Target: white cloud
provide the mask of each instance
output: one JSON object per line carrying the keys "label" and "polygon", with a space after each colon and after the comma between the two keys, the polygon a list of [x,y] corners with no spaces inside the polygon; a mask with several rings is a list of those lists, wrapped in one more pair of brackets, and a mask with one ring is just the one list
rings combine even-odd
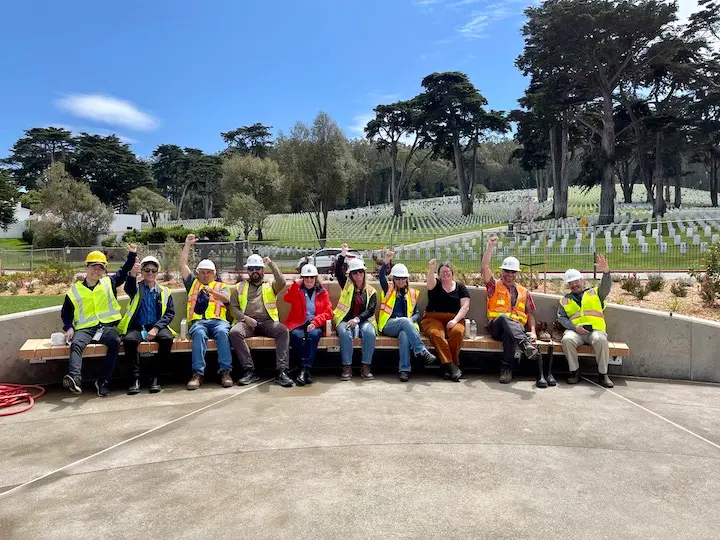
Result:
{"label": "white cloud", "polygon": [[376,116],[372,113],[363,113],[365,114],[360,114],[353,117],[352,124],[348,128],[349,131],[357,136],[364,138],[365,134],[364,129],[368,122]]}
{"label": "white cloud", "polygon": [[57,101],[57,107],[75,116],[106,124],[120,126],[139,131],[150,131],[156,129],[160,122],[151,115],[142,111],[131,102],[113,97],[100,94],[72,94]]}
{"label": "white cloud", "polygon": [[458,29],[458,32],[461,36],[472,39],[485,37],[486,35],[484,31],[491,21],[489,16],[484,14],[476,14],[464,25]]}

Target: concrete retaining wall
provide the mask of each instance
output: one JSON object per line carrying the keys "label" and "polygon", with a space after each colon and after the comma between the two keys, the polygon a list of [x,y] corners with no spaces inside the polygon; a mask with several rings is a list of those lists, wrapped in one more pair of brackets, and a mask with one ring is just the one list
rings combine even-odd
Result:
{"label": "concrete retaining wall", "polygon": [[[615,305],[609,305],[605,313],[611,340],[628,342],[632,355],[625,359],[622,366],[610,366],[610,372],[617,374],[711,382],[720,382],[720,324],[680,315]],[[67,369],[67,361],[53,361],[46,364],[32,364],[17,358],[17,352],[27,338],[49,337],[52,332],[61,330],[59,307],[53,307],[0,317],[0,382],[43,383],[58,382]],[[559,297],[555,295],[533,293],[537,309],[537,320],[550,322],[554,321]],[[485,288],[469,287],[471,295],[471,308],[468,317],[477,320],[479,330],[486,325]],[[177,314],[172,326],[178,329],[184,313],[186,294],[181,290],[173,292]],[[337,282],[326,283],[335,306],[340,291]],[[427,297],[424,284],[413,284],[421,293],[420,307],[424,309]],[[279,305],[281,320],[287,315],[288,307],[281,299]],[[120,304],[128,302],[126,297]]]}

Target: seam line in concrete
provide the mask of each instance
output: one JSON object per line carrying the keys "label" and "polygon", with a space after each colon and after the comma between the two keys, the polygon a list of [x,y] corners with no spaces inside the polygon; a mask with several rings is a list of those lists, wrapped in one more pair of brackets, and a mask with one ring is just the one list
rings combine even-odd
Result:
{"label": "seam line in concrete", "polygon": [[168,421],[160,425],[145,431],[139,434],[119,442],[111,446],[85,457],[33,479],[18,485],[4,492],[0,493],[0,498],[51,476],[79,464],[110,451],[166,427],[231,399],[246,392],[254,389],[273,380],[274,379],[267,379],[255,385],[246,387],[228,396],[174,419]]}
{"label": "seam line in concrete", "polygon": [[619,394],[611,389],[606,388],[588,378],[583,376],[582,378],[596,386],[603,389],[621,399],[626,401],[631,404],[658,418],[683,431],[720,450],[720,445],[717,444],[690,430],[651,410],[639,404],[628,398]]}

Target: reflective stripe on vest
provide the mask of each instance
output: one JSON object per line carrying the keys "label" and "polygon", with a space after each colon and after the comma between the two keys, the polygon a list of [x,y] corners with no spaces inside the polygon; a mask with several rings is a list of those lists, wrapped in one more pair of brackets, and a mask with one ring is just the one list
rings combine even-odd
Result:
{"label": "reflective stripe on vest", "polygon": [[[202,315],[195,313],[195,308],[202,285],[197,279],[194,279],[188,296],[187,309],[187,320],[191,321],[203,319]],[[210,295],[208,306],[204,314],[204,319],[226,319],[226,309],[223,303],[216,301],[214,297]],[[223,282],[212,281],[207,285],[216,292],[221,292],[223,287]]]}
{"label": "reflective stripe on vest", "polygon": [[524,326],[527,322],[528,316],[526,312],[527,294],[527,289],[521,285],[515,284],[518,294],[515,306],[513,309],[511,295],[509,290],[501,281],[495,280],[495,291],[493,295],[487,298],[487,316],[489,321],[502,316],[508,317],[519,322]]}
{"label": "reflective stripe on vest", "polygon": [[[382,331],[385,325],[392,315],[397,295],[394,286],[390,285],[389,284],[387,296],[383,293],[383,299],[380,308],[378,327],[379,331]],[[419,294],[417,290],[408,287],[406,297],[407,317],[411,319],[413,312],[414,306],[417,302]],[[417,323],[413,323],[414,327],[419,330],[419,327]]]}
{"label": "reflective stripe on vest", "polygon": [[98,284],[92,290],[85,286],[83,282],[76,282],[70,290],[68,295],[74,307],[73,328],[77,330],[88,328],[101,324],[108,324],[120,320],[121,307],[112,290],[112,283],[109,277],[105,276],[99,280]]}
{"label": "reflective stripe on vest", "polygon": [[[349,278],[346,282],[345,287],[342,289],[338,304],[333,313],[333,322],[336,327],[340,324],[350,310],[353,301],[355,290],[354,285]],[[372,296],[377,294],[376,290],[371,286],[366,284],[366,302],[365,307],[368,308]],[[377,323],[373,312],[367,322],[370,322],[377,330]]]}
{"label": "reflective stripe on vest", "polygon": [[[130,323],[134,316],[140,304],[140,287],[138,287],[138,292],[133,298],[128,307],[125,314],[122,319],[117,328],[119,333],[122,335],[126,334]],[[157,285],[160,289],[161,301],[161,318],[165,315],[168,305],[168,300],[171,294],[169,289],[161,285]],[[167,326],[168,330],[174,335],[177,333],[169,326]]]}
{"label": "reflective stripe on vest", "polygon": [[[270,282],[262,282],[262,295],[263,303],[269,316],[273,321],[278,322],[279,320],[279,312],[277,306],[277,299],[272,286]],[[238,296],[238,301],[241,309],[244,313],[247,305],[249,288],[246,281],[243,281],[236,284],[236,289]]]}
{"label": "reflective stripe on vest", "polygon": [[606,331],[606,323],[604,317],[604,307],[599,297],[597,288],[585,289],[580,307],[570,293],[559,300],[563,307],[567,316],[576,326],[591,325],[593,330]]}

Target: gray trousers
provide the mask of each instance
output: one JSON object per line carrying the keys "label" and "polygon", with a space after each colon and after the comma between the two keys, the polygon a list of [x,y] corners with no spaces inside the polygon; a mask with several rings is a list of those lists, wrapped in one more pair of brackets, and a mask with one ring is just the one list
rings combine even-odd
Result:
{"label": "gray trousers", "polygon": [[276,349],[276,369],[289,369],[289,332],[286,326],[280,322],[270,321],[258,322],[257,326],[253,329],[243,321],[234,324],[229,333],[229,337],[240,364],[244,370],[254,369],[254,363],[252,359],[250,350],[245,339],[256,336],[263,336],[275,339]]}
{"label": "gray trousers", "polygon": [[579,363],[577,349],[580,345],[587,344],[592,346],[595,352],[598,366],[598,372],[601,374],[607,374],[608,370],[609,356],[609,345],[606,332],[596,330],[586,335],[581,335],[573,330],[565,330],[563,335],[562,342],[563,349],[568,362],[569,370],[574,371],[579,370]]}
{"label": "gray trousers", "polygon": [[107,346],[108,350],[104,361],[101,375],[101,379],[105,379],[109,380],[112,376],[118,356],[120,344],[120,337],[115,326],[106,326],[102,327],[100,325],[89,328],[75,331],[70,345],[69,368],[69,373],[73,378],[80,379],[82,367],[82,354],[86,347],[90,344],[95,333],[101,328],[103,329],[102,337],[96,342]]}

